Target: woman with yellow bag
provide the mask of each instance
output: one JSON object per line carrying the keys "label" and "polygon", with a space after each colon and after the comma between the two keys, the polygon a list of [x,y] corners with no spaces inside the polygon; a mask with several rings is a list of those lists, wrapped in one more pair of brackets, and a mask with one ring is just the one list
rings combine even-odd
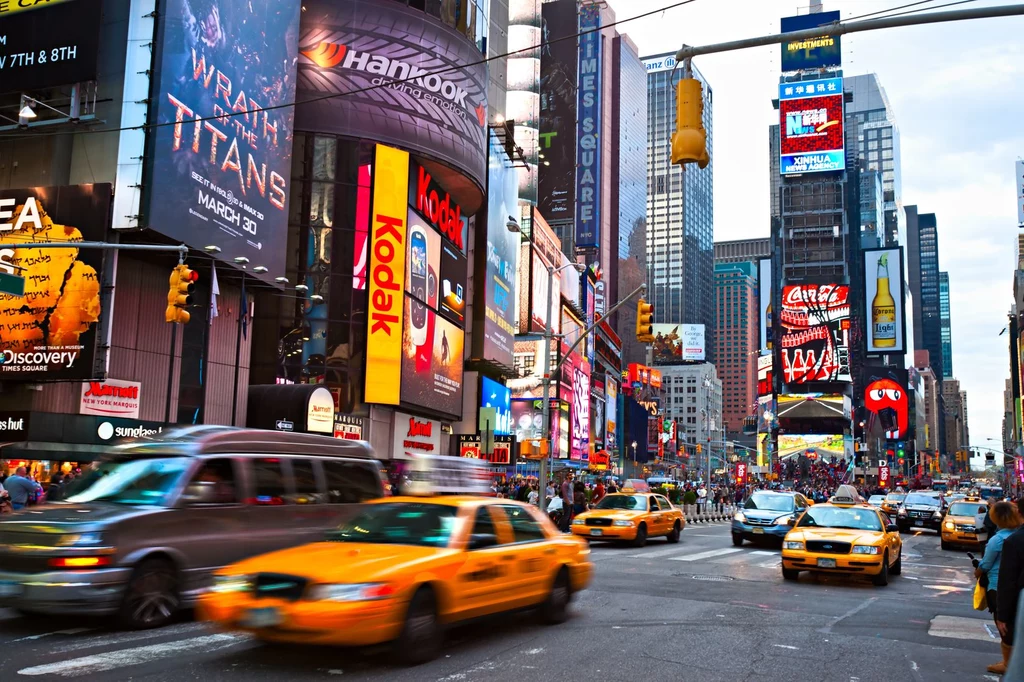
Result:
{"label": "woman with yellow bag", "polygon": [[[983,598],[975,591],[975,608],[982,610],[986,601],[988,610],[995,618],[997,601],[996,588],[998,580],[1003,541],[1022,525],[1022,519],[1015,505],[1009,502],[997,502],[990,510],[989,516],[999,530],[988,541],[983,558],[975,570],[975,575],[978,579],[979,586],[986,590]],[[996,674],[1004,673],[1012,651],[1012,642],[1002,641],[1001,646],[1003,661],[987,666],[988,672]]]}

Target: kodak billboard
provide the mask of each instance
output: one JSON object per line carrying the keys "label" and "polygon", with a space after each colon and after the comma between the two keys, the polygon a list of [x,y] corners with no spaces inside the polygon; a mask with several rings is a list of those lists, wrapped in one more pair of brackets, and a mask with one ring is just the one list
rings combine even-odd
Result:
{"label": "kodak billboard", "polygon": [[375,155],[371,227],[367,346],[365,374],[365,402],[370,403],[398,405],[400,401],[404,301],[409,180],[409,153],[378,144]]}

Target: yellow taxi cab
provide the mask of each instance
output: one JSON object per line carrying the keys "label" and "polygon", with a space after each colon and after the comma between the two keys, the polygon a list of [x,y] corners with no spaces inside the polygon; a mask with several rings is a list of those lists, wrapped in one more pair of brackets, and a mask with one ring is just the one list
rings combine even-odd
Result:
{"label": "yellow taxi cab", "polygon": [[893,517],[897,514],[900,506],[906,497],[906,493],[901,490],[888,493],[885,497],[880,507],[881,511]]}
{"label": "yellow taxi cab", "polygon": [[572,534],[592,540],[627,541],[638,547],[644,546],[650,537],[664,536],[669,543],[677,543],[685,523],[685,517],[682,511],[662,495],[650,493],[613,493],[605,496],[593,508],[578,515],[571,521]]}
{"label": "yellow taxi cab", "polygon": [[439,654],[446,627],[461,621],[510,610],[538,607],[544,622],[564,622],[571,597],[589,584],[593,571],[586,542],[561,534],[546,516],[532,506],[505,499],[459,496],[381,498],[367,504],[363,510],[320,542],[251,558],[217,570],[211,590],[199,598],[197,615],[224,630],[249,632],[259,639],[276,642],[362,646],[393,642],[397,656],[411,664],[427,661]]}
{"label": "yellow taxi cab", "polygon": [[829,501],[807,509],[794,523],[794,527],[784,538],[782,556],[782,573],[785,580],[797,580],[801,571],[870,576],[875,585],[883,586],[888,584],[890,575],[900,575],[902,568],[902,542],[897,528],[885,514],[865,503],[852,486],[842,485]]}
{"label": "yellow taxi cab", "polygon": [[981,548],[988,540],[987,533],[984,527],[984,519],[987,512],[987,505],[977,497],[968,497],[951,503],[943,521],[940,532],[941,536],[941,548],[945,550],[957,546],[962,546],[970,548]]}

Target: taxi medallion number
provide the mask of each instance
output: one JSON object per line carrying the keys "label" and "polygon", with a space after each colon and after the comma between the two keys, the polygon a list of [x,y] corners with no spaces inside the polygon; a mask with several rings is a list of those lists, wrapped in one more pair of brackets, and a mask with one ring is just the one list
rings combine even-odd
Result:
{"label": "taxi medallion number", "polygon": [[836,559],[829,559],[819,558],[817,561],[817,566],[824,568],[836,568]]}
{"label": "taxi medallion number", "polygon": [[273,627],[279,625],[282,620],[280,613],[277,608],[271,607],[251,608],[246,614],[242,621],[243,627],[261,628]]}

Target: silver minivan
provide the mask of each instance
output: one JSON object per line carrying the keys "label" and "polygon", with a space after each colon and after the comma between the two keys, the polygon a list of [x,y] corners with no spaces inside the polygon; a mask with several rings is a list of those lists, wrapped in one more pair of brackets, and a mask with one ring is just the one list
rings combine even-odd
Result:
{"label": "silver minivan", "polygon": [[0,606],[31,613],[116,614],[125,627],[146,628],[162,626],[181,609],[191,606],[208,584],[213,570],[251,556],[311,542],[355,513],[360,503],[384,495],[379,463],[367,443],[320,436],[214,426],[192,426],[165,432],[160,437],[119,447],[71,485],[66,501],[27,508],[0,521]]}

